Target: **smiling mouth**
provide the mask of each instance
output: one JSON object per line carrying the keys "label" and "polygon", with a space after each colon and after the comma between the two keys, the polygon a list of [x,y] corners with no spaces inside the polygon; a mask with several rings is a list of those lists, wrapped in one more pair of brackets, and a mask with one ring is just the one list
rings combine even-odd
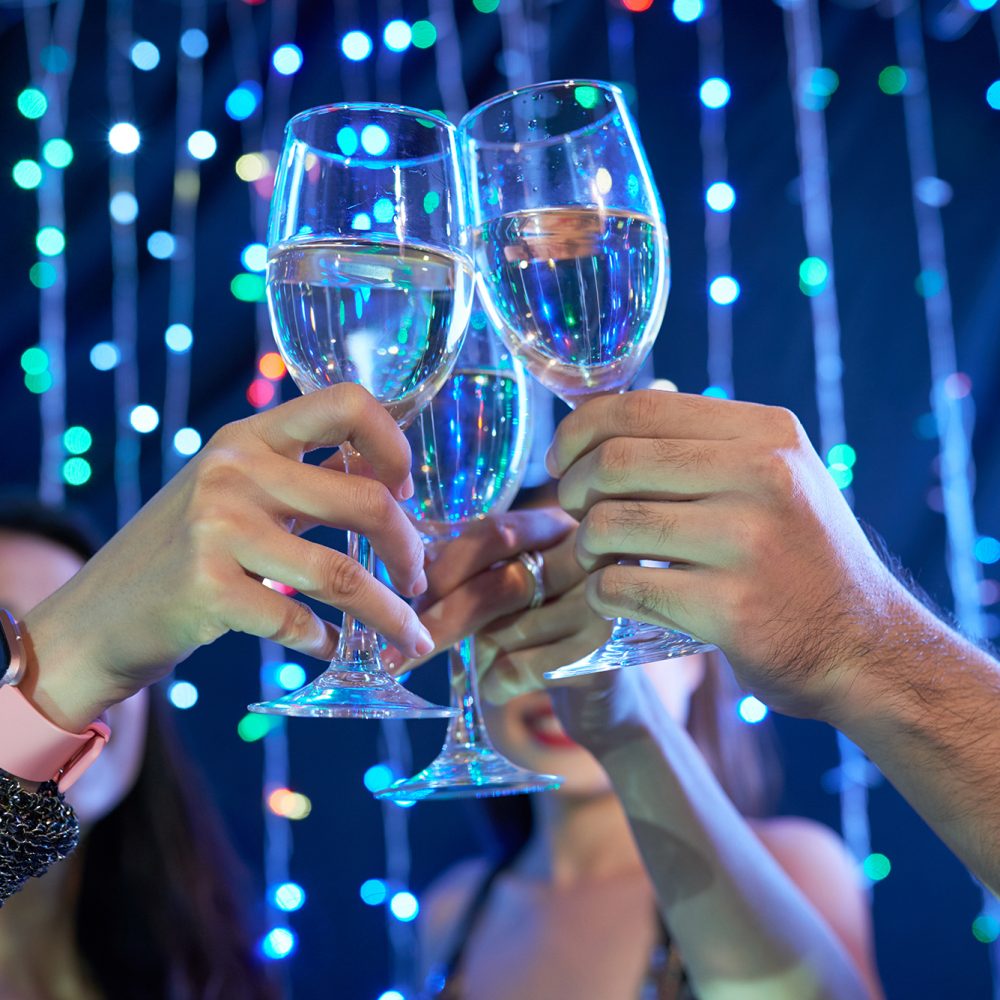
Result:
{"label": "smiling mouth", "polygon": [[523,723],[531,738],[537,743],[548,748],[559,749],[578,749],[579,745],[568,736],[551,707],[544,705],[525,712],[523,716]]}

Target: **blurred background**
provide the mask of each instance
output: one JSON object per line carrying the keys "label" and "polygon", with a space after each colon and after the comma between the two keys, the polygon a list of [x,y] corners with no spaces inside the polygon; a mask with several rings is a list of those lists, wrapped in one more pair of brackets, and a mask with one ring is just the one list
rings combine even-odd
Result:
{"label": "blurred background", "polygon": [[[84,509],[110,534],[222,424],[296,393],[273,350],[263,297],[264,227],[281,127],[291,112],[348,98],[400,101],[456,117],[471,104],[533,79],[587,77],[619,81],[630,99],[665,206],[672,247],[673,289],[655,354],[655,373],[681,389],[787,406],[800,416],[840,486],[932,597],[986,639],[999,632],[1000,456],[994,431],[1000,404],[1000,10],[992,0],[715,2],[698,0],[141,0],[64,0],[0,5],[4,314],[0,345],[1,485],[35,490]],[[407,961],[421,892],[450,862],[481,850],[474,807],[452,803],[383,808],[368,793],[401,767],[407,733],[418,767],[436,754],[445,723],[379,724],[246,718],[244,708],[266,688],[294,687],[320,666],[229,636],[180,666],[170,693],[184,737],[203,767],[248,872],[262,948],[296,997],[405,997]],[[835,735],[822,725],[771,717],[786,763],[782,809],[846,829],[872,886],[879,965],[890,997],[992,997],[990,957],[1000,926],[977,886],[896,793],[852,755],[843,770]],[[420,693],[446,701],[443,664],[413,677]],[[759,724],[764,708],[742,703],[746,724]]]}

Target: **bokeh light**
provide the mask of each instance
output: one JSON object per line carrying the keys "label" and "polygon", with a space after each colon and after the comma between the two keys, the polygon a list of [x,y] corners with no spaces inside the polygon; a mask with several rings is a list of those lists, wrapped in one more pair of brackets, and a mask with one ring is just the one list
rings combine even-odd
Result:
{"label": "bokeh light", "polygon": [[261,375],[265,378],[273,381],[280,380],[286,373],[286,367],[281,355],[277,352],[272,351],[266,353],[261,356],[258,362],[258,369]]}
{"label": "bokeh light", "polygon": [[621,0],[623,7],[630,12],[637,13],[646,11],[652,6],[653,0]]}
{"label": "bokeh light", "polygon": [[359,890],[360,897],[366,905],[375,906],[382,905],[386,900],[388,896],[388,889],[385,882],[380,879],[367,879],[362,884]]}
{"label": "bokeh light", "polygon": [[148,404],[139,404],[132,409],[129,416],[130,425],[138,432],[144,434],[150,433],[158,427],[160,420],[158,411],[152,406]]}
{"label": "bokeh light", "polygon": [[241,253],[241,262],[248,271],[257,272],[261,272],[265,270],[267,265],[267,247],[261,242],[248,244]]}
{"label": "bokeh light", "polygon": [[237,732],[241,740],[248,743],[258,741],[264,737],[270,732],[282,725],[283,721],[281,717],[252,713],[246,713],[237,725]]}
{"label": "bokeh light", "polygon": [[866,877],[874,882],[880,881],[886,878],[891,872],[891,862],[884,854],[878,853],[871,853],[862,861],[862,869]]}
{"label": "bokeh light", "polygon": [[305,670],[300,664],[293,662],[287,662],[279,665],[276,674],[276,680],[279,686],[288,691],[293,691],[305,684],[307,676]]}
{"label": "bokeh light", "polygon": [[187,681],[173,681],[167,689],[167,696],[172,705],[178,709],[185,710],[192,708],[198,702],[199,692],[195,685]]}
{"label": "bokeh light", "polygon": [[393,894],[389,903],[389,910],[395,918],[402,922],[409,922],[415,919],[419,913],[419,903],[416,897],[410,892],[403,890]]}
{"label": "bokeh light", "polygon": [[473,0],[473,5],[476,10],[482,13],[493,13],[498,9],[500,0]]}
{"label": "bokeh light", "polygon": [[735,192],[731,185],[726,182],[716,182],[707,187],[705,198],[707,204],[714,212],[729,212],[733,207],[736,199]]}
{"label": "bokeh light", "polygon": [[284,927],[277,927],[272,929],[266,934],[261,943],[261,951],[266,958],[273,960],[280,960],[288,957],[295,951],[297,944],[297,938],[293,931]]}
{"label": "bokeh light", "polygon": [[984,564],[991,565],[1000,562],[1000,540],[992,536],[984,535],[978,538],[974,545],[974,554],[977,561]]}
{"label": "bokeh light", "polygon": [[680,21],[684,23],[689,23],[698,19],[704,12],[704,4],[703,0],[673,0],[672,10],[675,17]]}
{"label": "bokeh light", "polygon": [[1000,937],[1000,922],[996,917],[986,914],[980,914],[972,921],[972,933],[976,940],[982,943],[987,944],[992,943]]}
{"label": "bokeh light", "polygon": [[822,258],[811,256],[803,260],[799,268],[799,276],[800,290],[805,294],[811,296],[819,294],[826,286],[829,276],[829,266]]}
{"label": "bokeh light", "polygon": [[989,85],[986,91],[986,100],[988,105],[995,110],[1000,110],[1000,78]]}
{"label": "bokeh light", "polygon": [[34,394],[42,394],[51,389],[54,381],[50,372],[48,370],[38,373],[25,373],[24,378],[24,382],[27,389]]}
{"label": "bokeh light", "polygon": [[62,465],[62,478],[69,486],[81,486],[85,484],[91,479],[92,471],[90,463],[84,458],[78,456],[67,459]]}
{"label": "bokeh light", "polygon": [[718,109],[723,107],[730,101],[731,89],[727,81],[718,77],[713,77],[705,80],[699,90],[699,96],[702,103],[707,107],[713,109]]}
{"label": "bokeh light", "polygon": [[46,256],[57,256],[64,251],[66,243],[64,233],[55,226],[45,226],[36,233],[36,246],[39,252]]}
{"label": "bokeh light", "polygon": [[753,695],[747,695],[738,702],[737,708],[739,716],[745,722],[751,724],[755,724],[759,723],[765,719],[769,713],[768,707]]}
{"label": "bokeh light", "polygon": [[30,87],[21,91],[17,98],[17,109],[24,117],[32,120],[40,118],[44,115],[48,107],[48,102],[44,93],[36,88]]}
{"label": "bokeh light", "polygon": [[186,324],[174,323],[167,327],[164,336],[165,346],[174,353],[184,353],[191,349],[193,342],[193,334],[190,328]]}
{"label": "bokeh light", "polygon": [[275,397],[275,389],[274,384],[266,379],[260,378],[253,380],[247,390],[246,397],[251,406],[258,408],[264,407],[271,403]]}
{"label": "bokeh light", "polygon": [[897,95],[903,92],[907,84],[908,77],[906,71],[897,65],[891,65],[884,68],[880,73],[878,79],[878,86],[886,95]]}
{"label": "bokeh light", "polygon": [[361,147],[370,155],[376,156],[384,154],[389,146],[389,136],[385,129],[375,124],[369,124],[362,129],[361,136]]}
{"label": "bokeh light", "polygon": [[432,47],[437,39],[437,32],[433,23],[428,20],[419,20],[414,22],[411,28],[411,40],[414,47],[421,49],[426,49]]}
{"label": "bokeh light", "polygon": [[279,46],[272,55],[272,65],[279,74],[287,76],[295,74],[301,67],[303,63],[303,53],[297,45],[289,43]]}
{"label": "bokeh light", "polygon": [[273,904],[279,909],[285,912],[295,912],[302,908],[306,900],[306,894],[302,886],[294,882],[285,882],[273,887],[270,894]]}
{"label": "bokeh light", "polygon": [[133,44],[129,53],[131,61],[136,68],[143,71],[150,71],[156,68],[160,61],[160,52],[155,44],[147,40],[140,40]]}
{"label": "bokeh light", "polygon": [[47,371],[49,366],[49,358],[47,353],[42,347],[34,346],[25,350],[22,354],[20,360],[20,364],[23,371],[27,374],[38,374]]}
{"label": "bokeh light", "polygon": [[709,287],[709,295],[714,302],[720,305],[728,305],[734,303],[739,297],[741,290],[738,281],[731,276],[724,275],[714,278]]}
{"label": "bokeh light", "polygon": [[135,195],[130,192],[120,191],[114,194],[109,201],[109,213],[114,221],[124,225],[131,224],[137,218],[139,206]]}
{"label": "bokeh light", "polygon": [[204,56],[208,49],[208,38],[204,31],[196,28],[192,28],[184,31],[181,36],[180,41],[180,48],[183,54],[191,58],[200,58]]}
{"label": "bokeh light", "polygon": [[120,352],[116,345],[108,341],[97,342],[91,349],[89,356],[91,366],[100,371],[109,371],[116,367],[120,360]]}
{"label": "bokeh light", "polygon": [[175,434],[173,440],[173,447],[180,454],[184,456],[190,456],[195,454],[201,448],[202,440],[200,433],[192,427],[185,427],[178,430]]}
{"label": "bokeh light", "polygon": [[409,24],[401,19],[392,19],[386,25],[383,32],[383,39],[387,48],[395,52],[401,52],[408,48],[412,42],[412,30]]}
{"label": "bokeh light", "polygon": [[70,143],[62,138],[52,138],[45,143],[42,149],[42,156],[49,165],[57,169],[63,169],[72,163],[74,156],[74,152]]}
{"label": "bokeh light", "polygon": [[55,283],[57,279],[57,272],[53,264],[48,261],[37,261],[29,270],[29,279],[35,287],[42,289],[52,287]]}
{"label": "bokeh light", "polygon": [[248,302],[264,302],[266,297],[266,285],[263,276],[259,274],[242,273],[235,276],[230,283],[231,291],[234,297],[241,301]]}
{"label": "bokeh light", "polygon": [[245,120],[253,114],[259,106],[262,96],[260,85],[253,81],[244,81],[229,93],[225,102],[225,110],[228,116],[234,120],[239,121]]}
{"label": "bokeh light", "polygon": [[41,182],[43,176],[41,167],[36,161],[29,159],[23,159],[14,164],[12,171],[12,176],[15,183],[18,187],[27,190],[36,189]]}
{"label": "bokeh light", "polygon": [[361,61],[367,58],[371,54],[373,47],[372,40],[368,34],[360,30],[352,30],[344,35],[341,44],[341,49],[345,57],[353,61]]}
{"label": "bokeh light", "polygon": [[85,453],[91,448],[93,441],[91,433],[87,428],[80,425],[75,425],[67,428],[63,434],[63,446],[68,453],[74,455],[81,455]]}
{"label": "bokeh light", "polygon": [[363,780],[365,786],[370,792],[374,793],[384,789],[391,785],[395,779],[392,769],[388,764],[380,763],[371,766],[365,772]]}
{"label": "bokeh light", "polygon": [[241,155],[236,161],[235,170],[238,177],[242,180],[249,183],[265,177],[270,171],[270,163],[264,154],[256,152]]}
{"label": "bokeh light", "polygon": [[310,815],[312,807],[311,800],[305,795],[286,788],[278,788],[271,792],[267,799],[268,808],[275,814],[291,820],[302,820]]}
{"label": "bokeh light", "polygon": [[197,130],[190,135],[187,141],[187,148],[191,156],[198,160],[207,160],[215,154],[217,147],[217,142],[213,134],[206,130]]}
{"label": "bokeh light", "polygon": [[176,241],[172,234],[164,231],[155,231],[147,238],[147,250],[154,258],[163,260],[171,258],[174,254],[176,250]]}
{"label": "bokeh light", "polygon": [[108,133],[108,142],[114,151],[122,155],[130,155],[137,151],[141,143],[141,135],[135,125],[129,122],[120,122],[112,125]]}

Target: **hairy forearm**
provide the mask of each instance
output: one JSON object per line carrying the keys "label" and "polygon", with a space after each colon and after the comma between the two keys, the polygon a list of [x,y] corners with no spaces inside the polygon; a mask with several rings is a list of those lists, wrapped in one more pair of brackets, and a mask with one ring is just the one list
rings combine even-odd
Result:
{"label": "hairy forearm", "polygon": [[846,682],[823,717],[857,743],[969,868],[994,891],[1000,890],[1000,774],[995,766],[1000,750],[1000,664],[988,654],[962,638],[914,600],[900,602],[891,632],[885,634],[877,649],[850,666]]}
{"label": "hairy forearm", "polygon": [[651,727],[620,745],[599,754],[624,806],[657,895],[659,905],[699,995],[707,1000],[804,1000],[808,998],[860,998],[868,995],[853,962],[828,926],[777,863],[729,801],[686,732],[675,726]]}

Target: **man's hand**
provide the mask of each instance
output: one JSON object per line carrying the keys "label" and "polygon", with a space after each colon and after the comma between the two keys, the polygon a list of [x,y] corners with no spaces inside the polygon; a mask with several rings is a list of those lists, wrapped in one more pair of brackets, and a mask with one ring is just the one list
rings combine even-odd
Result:
{"label": "man's hand", "polygon": [[[262,579],[277,581],[362,619],[412,657],[426,653],[432,645],[411,607],[347,556],[295,534],[310,525],[326,524],[367,534],[386,565],[394,585],[402,595],[415,596],[426,588],[421,540],[397,502],[412,495],[409,446],[391,416],[360,386],[342,385],[313,393],[220,429],[194,459],[65,586],[26,617],[25,626],[35,658],[42,667],[25,692],[57,723],[84,726],[106,706],[161,678],[180,658],[231,630],[264,637],[319,658],[330,658],[336,647],[338,631],[302,603],[265,586]],[[305,452],[347,441],[362,455],[367,476],[302,463]]]}
{"label": "man's hand", "polygon": [[[587,600],[603,617],[628,616],[682,630],[724,649],[743,683],[771,705],[789,713],[822,715],[892,626],[897,607],[914,603],[875,553],[794,415],[784,409],[673,393],[639,391],[586,402],[562,422],[548,456],[549,471],[559,479],[559,503],[582,522],[577,535],[577,558],[588,573]],[[623,559],[669,561],[669,569],[617,564]]]}

